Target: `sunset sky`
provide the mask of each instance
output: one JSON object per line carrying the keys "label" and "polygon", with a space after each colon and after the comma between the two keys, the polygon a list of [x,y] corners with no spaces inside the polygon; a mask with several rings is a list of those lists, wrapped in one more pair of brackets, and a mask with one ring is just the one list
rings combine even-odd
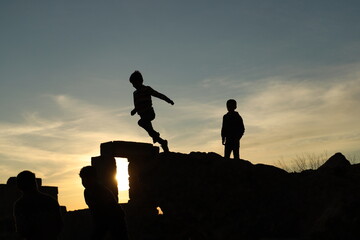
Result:
{"label": "sunset sky", "polygon": [[222,117],[226,112],[225,102],[230,98],[237,99],[238,111],[244,120],[246,131],[241,143],[241,158],[257,163],[275,164],[279,160],[291,162],[293,158],[304,153],[320,154],[326,152],[330,155],[339,152],[351,157],[360,153],[360,2],[353,0],[237,0],[220,1],[206,0],[152,0],[61,0],[1,0],[0,5],[0,183],[26,169],[34,172],[43,179],[44,185],[59,187],[59,202],[70,210],[85,208],[81,183],[78,174],[81,167],[89,165],[91,156],[99,156],[100,143],[114,140],[135,141],[151,143],[151,138],[137,124],[139,117],[129,115],[133,105],[132,93],[134,89],[127,79],[134,70],[140,70],[144,77],[144,83],[165,94],[175,102],[174,107],[158,99],[153,100],[157,116],[153,125],[169,143],[170,151],[186,153],[195,151],[223,153],[220,135]]}

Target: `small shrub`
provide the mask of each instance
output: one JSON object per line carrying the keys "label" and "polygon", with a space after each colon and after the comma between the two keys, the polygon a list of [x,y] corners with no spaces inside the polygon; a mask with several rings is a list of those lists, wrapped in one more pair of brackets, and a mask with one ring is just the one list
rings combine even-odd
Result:
{"label": "small shrub", "polygon": [[289,172],[301,172],[305,170],[311,169],[315,169],[319,168],[322,164],[324,164],[327,159],[328,161],[328,154],[326,151],[320,154],[310,153],[302,153],[301,155],[297,155],[291,160],[290,164],[284,161],[283,159],[278,161],[275,165],[278,167],[283,169]]}
{"label": "small shrub", "polygon": [[358,153],[354,153],[348,156],[347,158],[350,162],[352,164],[356,164],[360,163],[360,152],[356,152]]}
{"label": "small shrub", "polygon": [[[301,172],[305,170],[313,169],[317,169],[322,165],[329,159],[329,155],[325,150],[324,152],[319,154],[311,153],[303,153],[299,155],[296,155],[290,162],[286,162],[286,161],[282,159],[278,161],[275,165],[275,166],[283,169],[288,172]],[[359,152],[346,156],[349,161],[352,164],[356,164],[360,163],[360,152]]]}

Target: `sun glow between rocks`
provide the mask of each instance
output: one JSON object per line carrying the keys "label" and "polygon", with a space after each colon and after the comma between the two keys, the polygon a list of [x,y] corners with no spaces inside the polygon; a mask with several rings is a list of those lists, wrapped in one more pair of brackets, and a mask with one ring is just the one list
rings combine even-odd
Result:
{"label": "sun glow between rocks", "polygon": [[115,177],[117,181],[118,184],[119,200],[120,203],[127,203],[129,199],[129,183],[128,164],[129,164],[127,159],[125,158],[115,158],[116,162],[117,169],[117,173]]}

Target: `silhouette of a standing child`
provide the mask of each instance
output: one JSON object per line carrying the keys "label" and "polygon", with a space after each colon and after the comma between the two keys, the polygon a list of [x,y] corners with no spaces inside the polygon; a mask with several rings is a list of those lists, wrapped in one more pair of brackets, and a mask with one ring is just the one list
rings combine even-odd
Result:
{"label": "silhouette of a standing child", "polygon": [[221,130],[222,144],[225,145],[224,154],[224,158],[229,158],[232,151],[235,160],[240,158],[239,151],[240,153],[240,141],[245,131],[245,129],[242,117],[239,114],[235,109],[237,108],[237,102],[233,99],[227,100],[227,108],[228,112],[223,117],[222,128]]}
{"label": "silhouette of a standing child", "polygon": [[135,108],[131,111],[131,115],[135,115],[136,113],[140,116],[140,120],[138,121],[138,125],[145,129],[148,133],[150,137],[152,137],[154,143],[159,142],[165,153],[169,151],[168,146],[168,142],[160,137],[160,134],[154,130],[151,121],[155,119],[155,114],[154,110],[152,106],[152,101],[151,97],[153,96],[163,100],[172,105],[174,105],[173,101],[163,94],[156,91],[149,86],[143,85],[143,79],[142,74],[138,71],[134,71],[136,72],[132,73],[129,80],[132,84],[135,89],[136,89],[133,94],[134,104]]}

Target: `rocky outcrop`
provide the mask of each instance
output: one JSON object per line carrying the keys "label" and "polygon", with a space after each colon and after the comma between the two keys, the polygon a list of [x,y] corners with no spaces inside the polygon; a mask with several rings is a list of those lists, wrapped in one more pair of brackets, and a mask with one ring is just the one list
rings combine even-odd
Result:
{"label": "rocky outcrop", "polygon": [[[108,142],[101,145],[101,156],[96,160],[114,157],[125,157],[129,159],[130,201],[124,207],[131,239],[162,239],[166,240],[189,239],[247,239],[296,239],[333,240],[360,239],[360,165],[351,165],[341,153],[335,154],[317,170],[307,170],[300,173],[289,173],[276,167],[262,164],[254,164],[245,160],[230,160],[214,153],[193,152],[189,154],[175,153],[158,153],[159,149],[150,144],[122,142]],[[161,208],[162,214],[158,214]]]}
{"label": "rocky outcrop", "polygon": [[[272,166],[260,164],[254,164],[244,160],[227,160],[214,153],[194,153],[189,154],[173,153],[162,153],[130,167],[130,187],[141,186],[141,194],[133,195],[125,208],[128,216],[129,230],[134,239],[287,239],[360,239],[360,165],[350,165],[342,154],[338,153],[333,156],[322,166],[317,170],[305,171],[301,173],[288,173],[283,170]],[[136,185],[131,183],[132,175],[136,176]],[[161,208],[163,215],[158,215],[157,207]],[[132,188],[133,193],[138,191]]]}

